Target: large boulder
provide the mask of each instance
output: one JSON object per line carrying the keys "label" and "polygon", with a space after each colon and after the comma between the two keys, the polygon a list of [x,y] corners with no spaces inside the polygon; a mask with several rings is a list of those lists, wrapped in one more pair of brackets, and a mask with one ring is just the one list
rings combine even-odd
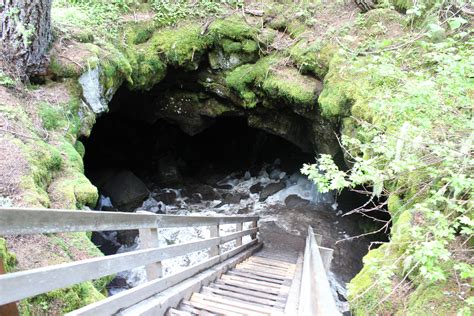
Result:
{"label": "large boulder", "polygon": [[129,212],[140,206],[145,199],[149,196],[149,191],[143,182],[130,171],[125,170],[118,173],[107,181],[103,187],[103,191],[107,196],[111,198],[113,205],[121,211]]}
{"label": "large boulder", "polygon": [[272,183],[265,186],[261,192],[260,197],[260,201],[264,201],[270,196],[276,193],[285,188],[285,186],[286,186],[284,182],[278,182],[276,183]]}
{"label": "large boulder", "polygon": [[194,185],[189,185],[186,189],[184,195],[191,198],[197,195],[199,195],[200,196],[202,200],[210,201],[215,200],[220,200],[221,198],[220,194],[212,187],[210,185],[202,184],[204,185],[198,184],[192,184]]}
{"label": "large boulder", "polygon": [[305,207],[309,205],[310,201],[306,200],[295,194],[291,194],[293,195],[289,195],[285,200],[285,205],[289,208],[301,208]]}
{"label": "large boulder", "polygon": [[173,155],[169,154],[162,157],[158,160],[157,169],[157,173],[158,181],[162,184],[176,184],[181,182],[182,178],[178,165],[177,161]]}

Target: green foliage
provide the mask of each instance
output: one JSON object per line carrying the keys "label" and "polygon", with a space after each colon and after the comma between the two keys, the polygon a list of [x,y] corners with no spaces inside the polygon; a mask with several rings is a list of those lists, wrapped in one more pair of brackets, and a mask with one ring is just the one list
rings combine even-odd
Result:
{"label": "green foliage", "polygon": [[4,238],[0,238],[0,260],[2,260],[4,268],[7,273],[9,272],[13,272],[16,265],[16,258],[15,254],[8,252],[7,248],[6,241]]}
{"label": "green foliage", "polygon": [[15,86],[16,82],[10,77],[4,73],[0,70],[0,85],[3,86],[7,87],[11,87]]}
{"label": "green foliage", "polygon": [[73,28],[86,28],[92,30],[96,34],[106,37],[109,35],[116,35],[117,31],[118,22],[120,15],[130,11],[130,6],[137,2],[134,0],[57,0],[53,2],[53,21],[55,25],[66,29]]}
{"label": "green foliage", "polygon": [[384,250],[383,262],[367,261],[363,271],[351,282],[350,293],[352,306],[360,314],[371,314],[388,312],[394,308],[385,297],[396,294],[393,286],[402,279],[412,280],[416,289],[410,296],[408,307],[414,315],[430,306],[443,306],[442,314],[451,314],[458,309],[468,308],[469,303],[465,294],[457,292],[456,298],[445,304],[438,294],[443,291],[453,291],[450,286],[454,280],[472,277],[472,264],[452,250],[466,245],[474,230],[472,195],[474,186],[472,171],[474,167],[472,131],[474,127],[471,115],[474,86],[473,76],[474,60],[471,53],[474,46],[473,39],[460,32],[438,43],[419,41],[415,46],[392,52],[355,58],[338,56],[331,64],[324,91],[319,100],[324,115],[331,117],[351,116],[350,120],[344,120],[342,141],[352,168],[347,171],[340,170],[328,155],[321,155],[315,165],[305,165],[301,171],[317,184],[320,191],[339,190],[363,185],[370,188],[372,197],[388,196],[394,191],[398,198],[389,200],[389,211],[397,215],[392,228],[392,240]]}
{"label": "green foliage", "polygon": [[62,126],[63,126],[64,121],[63,120],[62,113],[61,109],[57,108],[56,108],[45,102],[43,102],[38,106],[39,108],[39,114],[41,118],[42,122],[44,128],[48,130],[53,130],[57,129]]}
{"label": "green foliage", "polygon": [[219,1],[207,0],[191,2],[186,0],[152,0],[151,5],[155,13],[155,20],[159,26],[165,26],[176,25],[181,20],[185,18],[190,18],[203,17],[220,14],[224,12],[226,6],[229,8],[238,8],[243,5],[243,1],[239,0],[221,0]]}

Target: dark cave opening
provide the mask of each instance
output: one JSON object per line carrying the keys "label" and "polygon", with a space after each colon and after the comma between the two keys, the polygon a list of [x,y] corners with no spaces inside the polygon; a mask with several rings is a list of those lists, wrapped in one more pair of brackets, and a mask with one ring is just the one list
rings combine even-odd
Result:
{"label": "dark cave opening", "polygon": [[[147,92],[132,91],[123,86],[117,91],[109,105],[109,112],[97,119],[89,138],[82,140],[87,150],[84,159],[86,176],[98,187],[101,195],[109,197],[113,205],[110,209],[99,202],[98,209],[130,212],[140,209],[157,213],[182,214],[182,210],[193,212],[210,211],[223,214],[252,214],[252,208],[286,191],[280,206],[267,206],[280,222],[283,217],[293,230],[304,236],[308,224],[317,227],[328,236],[322,246],[335,249],[333,271],[341,284],[349,281],[362,267],[362,259],[372,241],[387,241],[388,231],[337,244],[336,241],[378,229],[381,223],[357,214],[345,217],[341,215],[367,202],[368,198],[345,189],[337,198],[333,193],[324,195],[308,192],[315,189],[299,171],[303,164],[315,162],[317,146],[301,137],[310,126],[306,118],[295,118],[295,113],[285,113],[299,130],[288,140],[265,127],[257,128],[250,122],[254,112],[236,107],[228,101],[204,91],[193,83],[199,72],[171,74],[159,85]],[[95,232],[92,239],[105,254],[113,254],[124,245],[130,247],[136,244],[137,231],[122,231],[113,236]],[[269,232],[268,236],[277,236],[288,233],[276,224],[264,224],[263,230]],[[279,116],[264,108],[259,111],[262,119],[275,120],[274,126],[278,126]],[[379,219],[387,219],[388,213],[381,211],[370,214]],[[254,181],[252,186],[238,186],[247,181]],[[198,112],[191,112],[189,108],[199,108]],[[263,192],[272,186],[268,196]],[[213,112],[223,107],[225,111]],[[171,103],[172,109],[167,108]]]}

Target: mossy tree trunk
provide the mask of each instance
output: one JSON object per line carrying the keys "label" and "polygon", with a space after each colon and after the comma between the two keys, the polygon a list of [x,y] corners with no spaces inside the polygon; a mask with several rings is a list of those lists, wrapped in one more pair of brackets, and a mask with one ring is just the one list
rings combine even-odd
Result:
{"label": "mossy tree trunk", "polygon": [[0,36],[0,52],[3,63],[2,67],[6,71],[21,78],[23,80],[27,80],[30,76],[40,74],[45,72],[47,62],[46,53],[52,38],[51,23],[51,4],[52,0],[0,0],[0,19],[1,23]]}

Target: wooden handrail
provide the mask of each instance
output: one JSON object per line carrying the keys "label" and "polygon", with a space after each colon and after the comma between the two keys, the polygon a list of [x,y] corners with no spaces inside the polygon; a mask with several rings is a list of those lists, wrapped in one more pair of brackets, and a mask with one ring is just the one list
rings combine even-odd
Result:
{"label": "wooden handrail", "polygon": [[112,212],[67,210],[39,209],[14,208],[0,208],[0,235],[17,235],[26,234],[49,233],[93,231],[127,230],[145,228],[162,228],[183,227],[206,226],[228,224],[233,224],[258,220],[258,217],[226,216],[194,216],[162,215],[138,213]]}
{"label": "wooden handrail", "polygon": [[[222,216],[216,217],[159,215],[144,213],[127,213],[38,209],[0,208],[0,235],[87,231],[140,229],[141,233],[155,239],[140,250],[119,254],[95,258],[19,272],[12,273],[0,276],[0,305],[12,302],[50,291],[109,275],[141,266],[147,266],[147,272],[158,267],[161,269],[161,261],[207,248],[218,250],[211,253],[210,259],[189,269],[168,277],[161,278],[161,271],[155,271],[147,284],[159,284],[152,289],[162,289],[165,285],[170,286],[187,278],[190,273],[198,273],[202,267],[209,268],[211,264],[220,262],[230,256],[246,249],[257,242],[256,238],[258,217],[238,217]],[[210,226],[214,231],[213,238],[159,248],[157,242],[157,232],[158,228],[181,227],[191,227],[193,226]],[[237,232],[222,236],[218,236],[220,224],[236,224]],[[219,245],[235,240],[238,247],[223,254],[219,254]],[[252,240],[244,245],[241,244],[241,237],[251,235]],[[250,229],[242,230],[243,222],[252,222]],[[149,297],[157,292],[148,292]]]}
{"label": "wooden handrail", "polygon": [[249,248],[257,243],[256,238],[247,243],[234,249],[228,251],[218,256],[213,257],[189,267],[177,273],[139,285],[131,289],[122,292],[98,302],[91,304],[68,314],[65,316],[73,316],[82,315],[80,316],[112,315],[116,313],[120,310],[129,307],[162,291],[204,270],[208,269],[217,264]]}
{"label": "wooden handrail", "polygon": [[302,279],[300,293],[298,312],[298,316],[311,315],[318,315],[337,316],[341,315],[336,306],[335,302],[326,273],[326,269],[323,262],[318,244],[316,240],[315,235],[311,226],[309,225],[304,256]]}

